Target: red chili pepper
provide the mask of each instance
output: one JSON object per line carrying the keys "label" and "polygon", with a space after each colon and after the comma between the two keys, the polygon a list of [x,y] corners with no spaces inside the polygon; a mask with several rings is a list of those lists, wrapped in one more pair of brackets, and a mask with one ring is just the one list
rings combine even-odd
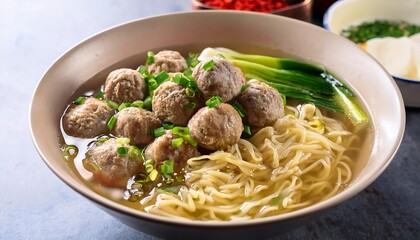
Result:
{"label": "red chili pepper", "polygon": [[269,12],[283,8],[289,5],[283,0],[200,0],[198,1],[208,6],[223,9],[244,10],[248,11]]}

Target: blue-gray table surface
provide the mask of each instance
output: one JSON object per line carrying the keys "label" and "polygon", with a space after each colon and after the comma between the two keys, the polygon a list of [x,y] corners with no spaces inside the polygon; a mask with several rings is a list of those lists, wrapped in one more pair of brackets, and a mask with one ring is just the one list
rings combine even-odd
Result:
{"label": "blue-gray table surface", "polygon": [[[38,155],[33,145],[29,132],[28,115],[29,103],[36,85],[44,73],[55,60],[71,47],[90,36],[110,27],[135,19],[168,12],[191,11],[190,0],[104,0],[100,1],[68,0],[59,1],[51,0],[2,0],[0,4],[0,120],[0,239],[156,239],[125,226],[98,208],[64,184],[51,172]],[[361,193],[306,226],[275,238],[279,239],[420,239],[420,109],[407,108],[407,127],[401,147],[390,165],[378,179]]]}

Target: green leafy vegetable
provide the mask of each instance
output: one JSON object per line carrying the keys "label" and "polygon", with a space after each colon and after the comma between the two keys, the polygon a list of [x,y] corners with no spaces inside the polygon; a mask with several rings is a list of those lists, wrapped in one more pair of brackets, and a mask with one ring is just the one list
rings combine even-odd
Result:
{"label": "green leafy vegetable", "polygon": [[254,78],[266,83],[280,92],[283,96],[293,98],[305,102],[314,104],[318,106],[332,111],[345,113],[354,125],[367,123],[369,119],[356,103],[356,97],[352,91],[323,67],[299,61],[298,60],[257,55],[242,54],[225,48],[205,48],[202,52],[198,59],[201,61],[206,61],[220,54],[229,60],[243,71],[247,79]]}
{"label": "green leafy vegetable", "polygon": [[81,97],[83,96],[79,97],[75,100],[72,102],[76,105],[81,105],[84,101],[86,98],[87,97]]}

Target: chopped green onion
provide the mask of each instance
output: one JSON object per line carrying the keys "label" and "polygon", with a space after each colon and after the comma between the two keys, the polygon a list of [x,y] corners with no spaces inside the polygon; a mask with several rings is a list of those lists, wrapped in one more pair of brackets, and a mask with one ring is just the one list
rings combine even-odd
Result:
{"label": "chopped green onion", "polygon": [[117,138],[116,141],[117,144],[123,145],[128,144],[130,143],[130,139],[128,138]]}
{"label": "chopped green onion", "polygon": [[245,84],[241,87],[240,92],[242,93],[243,92],[251,86],[249,84]]}
{"label": "chopped green onion", "polygon": [[180,137],[181,138],[178,138],[172,139],[172,145],[173,147],[177,147],[181,146],[184,140],[184,139]]}
{"label": "chopped green onion", "polygon": [[210,108],[213,108],[220,104],[222,101],[222,99],[218,96],[217,95],[212,97],[206,101],[206,105]]}
{"label": "chopped green onion", "polygon": [[147,96],[144,100],[143,104],[143,108],[148,110],[152,110],[152,98],[151,96]]}
{"label": "chopped green onion", "polygon": [[135,158],[139,158],[141,155],[141,150],[135,146],[130,146],[130,148],[129,148],[127,153],[129,157],[134,159]]}
{"label": "chopped green onion", "polygon": [[163,123],[163,128],[167,130],[169,129],[173,129],[174,127],[174,125],[173,124]]}
{"label": "chopped green onion", "polygon": [[138,101],[133,101],[135,102],[131,103],[130,107],[132,107],[143,108],[144,104],[145,103],[141,100],[136,100]]}
{"label": "chopped green onion", "polygon": [[197,141],[193,139],[190,135],[184,135],[182,138],[186,141],[191,145],[194,147],[197,147]]}
{"label": "chopped green onion", "polygon": [[177,127],[173,127],[172,132],[179,137],[182,137],[186,135],[189,135],[189,128],[187,127],[183,127],[175,126]]}
{"label": "chopped green onion", "polygon": [[147,173],[149,173],[154,170],[154,166],[150,164],[146,164],[148,165],[145,165],[145,169]]}
{"label": "chopped green onion", "polygon": [[117,118],[114,116],[112,116],[109,120],[107,124],[108,129],[111,130],[113,129],[117,121]]}
{"label": "chopped green onion", "polygon": [[197,53],[189,52],[189,55],[186,61],[187,61],[188,66],[193,67],[195,67],[199,62],[197,58],[198,58],[199,54],[200,53]]}
{"label": "chopped green onion", "polygon": [[131,103],[121,103],[118,107],[118,109],[116,110],[120,111],[126,108],[131,106]]}
{"label": "chopped green onion", "polygon": [[243,110],[243,107],[236,101],[235,101],[231,104],[236,111],[237,111],[241,118],[245,117],[246,116],[246,112],[244,108]]}
{"label": "chopped green onion", "polygon": [[100,91],[96,94],[95,98],[100,99],[104,99],[104,92]]}
{"label": "chopped green onion", "polygon": [[209,60],[209,61],[203,64],[203,66],[202,66],[205,71],[211,70],[214,66],[214,62],[213,60]]}
{"label": "chopped green onion", "polygon": [[118,154],[122,155],[126,155],[127,153],[127,149],[126,148],[122,146],[123,147],[118,147],[117,150]]}
{"label": "chopped green onion", "polygon": [[149,73],[146,66],[142,65],[138,67],[137,70],[139,73],[143,75],[143,77],[148,76],[149,74]]}
{"label": "chopped green onion", "polygon": [[68,145],[65,147],[63,152],[65,157],[77,156],[76,155],[78,154],[78,150],[77,146],[73,145]]}
{"label": "chopped green onion", "polygon": [[249,125],[244,125],[244,129],[241,137],[243,138],[247,138],[251,137],[252,134],[251,129]]}
{"label": "chopped green onion", "polygon": [[158,84],[160,84],[167,80],[169,78],[169,74],[165,71],[163,70],[155,76],[155,79]]}
{"label": "chopped green onion", "polygon": [[148,51],[147,54],[147,65],[149,65],[153,64],[155,60],[154,55],[155,54],[151,51]]}
{"label": "chopped green onion", "polygon": [[155,181],[158,175],[158,171],[155,169],[153,169],[149,174],[148,176],[151,181]]}
{"label": "chopped green onion", "polygon": [[101,136],[97,138],[96,141],[97,142],[104,142],[110,139],[110,137],[106,136]]}
{"label": "chopped green onion", "polygon": [[83,96],[79,97],[75,100],[72,102],[76,105],[81,105],[84,101],[86,98],[87,97],[81,97]]}
{"label": "chopped green onion", "polygon": [[110,100],[106,100],[106,104],[110,107],[114,109],[118,109],[119,105],[117,103]]}
{"label": "chopped green onion", "polygon": [[160,127],[153,130],[153,136],[155,137],[159,137],[165,134],[165,129],[164,127]]}
{"label": "chopped green onion", "polygon": [[185,108],[190,109],[194,109],[195,108],[197,104],[194,102],[189,102],[186,106],[185,104]]}
{"label": "chopped green onion", "polygon": [[155,163],[156,162],[152,159],[147,159],[144,163],[144,165],[154,165]]}
{"label": "chopped green onion", "polygon": [[192,74],[193,72],[191,68],[187,68],[187,69],[183,71],[184,76],[185,76],[190,79],[192,76]]}
{"label": "chopped green onion", "polygon": [[169,175],[173,173],[174,171],[174,161],[172,160],[166,160],[166,162],[165,160],[161,166],[161,170],[162,174],[167,175]]}
{"label": "chopped green onion", "polygon": [[186,89],[186,93],[187,97],[192,98],[195,96],[195,91],[194,91],[190,88],[187,87]]}

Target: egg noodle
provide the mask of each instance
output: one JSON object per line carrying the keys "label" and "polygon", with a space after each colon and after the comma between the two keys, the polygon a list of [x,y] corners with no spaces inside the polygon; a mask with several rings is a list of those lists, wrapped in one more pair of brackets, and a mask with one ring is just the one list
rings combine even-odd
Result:
{"label": "egg noodle", "polygon": [[324,200],[336,194],[349,183],[352,177],[352,159],[344,154],[353,141],[357,140],[356,135],[346,130],[344,126],[340,121],[324,116],[318,108],[310,104],[306,104],[295,107],[286,106],[286,116],[277,120],[273,126],[266,127],[258,131],[248,140],[242,139],[226,151],[218,151],[208,155],[204,155],[189,159],[187,163],[186,185],[176,194],[159,191],[155,191],[141,201],[145,211],[154,214],[169,217],[208,221],[226,221],[258,218],[270,216],[297,210]]}

